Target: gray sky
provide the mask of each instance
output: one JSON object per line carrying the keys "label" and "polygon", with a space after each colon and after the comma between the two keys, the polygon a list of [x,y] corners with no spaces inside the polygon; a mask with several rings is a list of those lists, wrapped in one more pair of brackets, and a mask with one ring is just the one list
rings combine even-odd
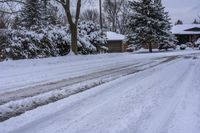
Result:
{"label": "gray sky", "polygon": [[166,6],[166,10],[169,11],[170,16],[172,19],[173,23],[178,19],[184,20],[182,21],[185,23],[189,23],[193,22],[194,18],[197,18],[199,14],[200,17],[200,0],[163,0],[163,4]]}
{"label": "gray sky", "polygon": [[[167,11],[168,11],[171,18],[172,18],[172,22],[174,23],[179,19],[180,19],[185,23],[192,23],[195,18],[199,18],[197,17],[200,16],[200,0],[162,0],[164,5],[165,6]],[[95,2],[95,7],[93,4],[92,8],[96,7],[97,8],[98,8],[99,0],[94,0]],[[90,7],[86,4],[83,4],[87,7],[86,8]]]}

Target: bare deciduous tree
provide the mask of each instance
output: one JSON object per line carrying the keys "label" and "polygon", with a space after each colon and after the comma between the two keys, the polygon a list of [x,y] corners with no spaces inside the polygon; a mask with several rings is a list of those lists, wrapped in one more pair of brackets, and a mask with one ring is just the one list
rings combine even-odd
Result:
{"label": "bare deciduous tree", "polygon": [[60,3],[64,9],[69,23],[71,32],[71,49],[73,53],[74,51],[74,54],[78,54],[77,51],[78,53],[77,38],[77,27],[80,15],[81,5],[81,0],[77,0],[76,8],[75,17],[74,19],[73,17],[70,9],[71,1],[69,0],[55,0]]}
{"label": "bare deciduous tree", "polygon": [[109,22],[110,24],[111,22],[112,30],[112,31],[116,32],[117,31],[117,27],[118,17],[121,10],[121,6],[124,0],[105,0],[103,4],[103,8],[105,13],[106,13],[106,17]]}
{"label": "bare deciduous tree", "polygon": [[130,31],[130,30],[127,26],[127,24],[129,20],[130,9],[129,8],[129,3],[128,1],[124,1],[121,3],[121,7],[119,15],[117,20],[119,21],[117,21],[119,32],[122,34],[127,35]]}
{"label": "bare deciduous tree", "polygon": [[99,12],[95,9],[88,9],[86,10],[82,13],[81,18],[82,20],[91,21],[98,23],[99,21]]}

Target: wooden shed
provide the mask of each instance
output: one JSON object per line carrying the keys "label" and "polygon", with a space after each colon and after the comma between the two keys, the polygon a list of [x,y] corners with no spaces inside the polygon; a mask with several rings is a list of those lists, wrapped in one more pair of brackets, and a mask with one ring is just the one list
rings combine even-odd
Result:
{"label": "wooden shed", "polygon": [[107,37],[107,42],[108,52],[111,53],[123,52],[127,52],[127,50],[128,46],[126,42],[124,41],[126,37],[125,36],[125,35],[120,34],[113,32],[108,32],[106,33]]}

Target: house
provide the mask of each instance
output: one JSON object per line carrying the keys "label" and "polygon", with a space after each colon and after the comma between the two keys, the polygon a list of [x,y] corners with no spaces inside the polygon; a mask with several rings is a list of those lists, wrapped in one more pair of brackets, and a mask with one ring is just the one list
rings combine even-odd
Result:
{"label": "house", "polygon": [[177,25],[172,27],[172,33],[176,36],[178,41],[179,41],[178,44],[187,44],[185,43],[190,42],[194,43],[199,37],[200,39],[200,24],[183,24],[181,25]]}
{"label": "house", "polygon": [[107,42],[108,52],[112,53],[123,52],[127,52],[128,45],[126,44],[128,43],[125,43],[126,36],[124,35],[113,32],[110,32],[110,31],[106,33],[107,37]]}

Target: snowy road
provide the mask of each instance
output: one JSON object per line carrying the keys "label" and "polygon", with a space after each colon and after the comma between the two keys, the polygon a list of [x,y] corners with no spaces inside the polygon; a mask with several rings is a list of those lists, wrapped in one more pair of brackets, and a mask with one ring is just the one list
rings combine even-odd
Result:
{"label": "snowy road", "polygon": [[40,85],[37,85],[32,87],[28,87],[11,91],[7,92],[0,93],[0,105],[4,104],[8,102],[23,99],[29,97],[31,97],[42,94],[43,93],[58,89],[65,87],[74,85],[75,84],[101,78],[102,79],[113,77],[119,77],[124,76],[135,73],[144,69],[150,68],[157,65],[176,59],[176,56],[171,56],[167,58],[157,58],[146,61],[140,62],[142,61],[133,63],[131,62],[127,65],[118,65],[114,67],[105,68],[105,70],[93,72],[94,73],[87,74],[80,76],[75,77],[61,80],[61,81],[52,82]]}
{"label": "snowy road", "polygon": [[171,56],[167,57],[149,59],[147,62],[142,60],[134,63],[130,62],[129,65],[118,65],[114,67],[105,69],[105,70],[92,73],[81,76],[76,77],[62,80],[61,81],[53,82],[41,85],[37,85],[33,87],[30,87],[16,90],[3,93],[0,93],[0,122],[4,121],[8,119],[22,114],[26,112],[27,111],[32,110],[38,107],[43,106],[56,101],[66,98],[70,96],[87,90],[111,81],[115,80],[124,76],[130,75],[138,72],[143,71],[174,60],[178,58],[181,58],[183,56]]}
{"label": "snowy road", "polygon": [[53,103],[46,105],[25,113],[19,116],[0,123],[0,131],[3,133],[199,133],[200,131],[200,79],[199,81],[200,75],[200,55],[196,53],[195,55],[183,56],[177,59],[137,73],[132,75],[126,76],[104,84],[83,92]]}
{"label": "snowy road", "polygon": [[143,62],[143,63],[152,59],[157,58],[172,56],[181,55],[185,55],[194,53],[198,53],[200,51],[194,51],[190,51],[182,52],[176,51],[178,52],[161,53],[153,54],[150,56],[147,54],[127,54],[129,53],[121,54],[109,54],[82,56],[71,56],[42,59],[28,60],[10,61],[0,62],[0,93],[8,92],[25,88],[34,87],[32,86],[47,84],[52,82],[52,83],[67,79],[85,75],[93,73],[98,71],[102,71],[110,69],[113,69],[137,63]]}

